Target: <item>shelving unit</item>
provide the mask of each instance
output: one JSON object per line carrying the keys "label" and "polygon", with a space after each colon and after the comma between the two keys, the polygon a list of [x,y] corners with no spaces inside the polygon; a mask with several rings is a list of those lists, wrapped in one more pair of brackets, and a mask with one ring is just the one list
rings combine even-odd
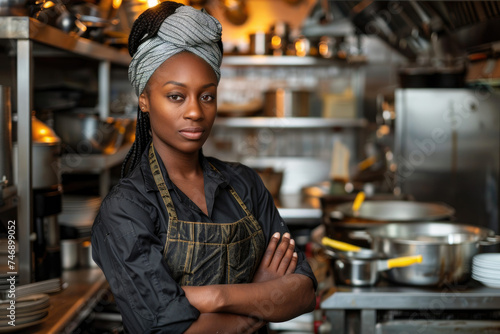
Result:
{"label": "shelving unit", "polygon": [[235,56],[229,55],[223,57],[222,65],[225,66],[330,66],[334,64],[343,65],[352,65],[365,63],[367,61],[364,57],[353,58],[349,60],[330,59],[308,56],[303,57],[295,56],[276,56],[254,55],[245,56],[233,55]]}
{"label": "shelving unit", "polygon": [[15,17],[0,17],[0,39],[6,39],[16,42],[15,53],[17,66],[16,71],[16,85],[18,128],[18,220],[16,229],[19,249],[18,256],[18,274],[20,278],[20,284],[30,283],[32,274],[31,241],[35,236],[33,232],[32,191],[32,161],[31,112],[33,104],[33,79],[35,71],[32,59],[40,52],[47,56],[47,50],[53,51],[55,55],[69,55],[78,56],[99,61],[99,90],[98,95],[100,117],[105,118],[109,115],[110,75],[111,64],[127,66],[131,59],[128,54],[92,41],[67,34],[60,30],[28,17]]}
{"label": "shelving unit", "polygon": [[317,128],[333,128],[337,127],[342,128],[360,128],[366,126],[367,123],[365,119],[320,118],[306,117],[287,117],[283,118],[271,117],[244,117],[224,118],[220,117],[215,121],[215,126],[221,126],[235,128]]}

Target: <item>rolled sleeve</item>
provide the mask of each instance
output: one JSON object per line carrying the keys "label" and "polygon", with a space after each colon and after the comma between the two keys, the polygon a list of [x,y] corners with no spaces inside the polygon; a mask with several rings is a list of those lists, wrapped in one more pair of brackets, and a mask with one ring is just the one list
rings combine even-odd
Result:
{"label": "rolled sleeve", "polygon": [[163,255],[163,246],[155,231],[155,225],[150,208],[145,207],[124,197],[112,197],[105,200],[95,221],[92,230],[92,254],[95,261],[103,271],[109,283],[110,287],[122,316],[125,328],[131,333],[183,333],[199,316],[199,311],[190,304],[181,288],[171,277]]}

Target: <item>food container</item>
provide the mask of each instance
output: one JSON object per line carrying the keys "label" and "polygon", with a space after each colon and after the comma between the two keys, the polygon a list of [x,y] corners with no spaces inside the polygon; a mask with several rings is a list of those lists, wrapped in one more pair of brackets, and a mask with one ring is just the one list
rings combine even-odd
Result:
{"label": "food container", "polygon": [[270,90],[265,92],[264,103],[264,115],[271,117],[300,117],[309,116],[310,100],[312,94],[310,91],[300,90],[289,88],[277,88],[279,89]]}
{"label": "food container", "polygon": [[267,190],[271,193],[272,197],[276,199],[279,198],[280,191],[282,183],[283,177],[284,172],[276,170],[270,167],[266,168],[254,168],[262,180]]}
{"label": "food container", "polygon": [[371,250],[382,253],[386,256],[395,257],[417,255],[423,255],[422,263],[404,268],[395,268],[387,273],[387,277],[391,280],[398,283],[422,286],[438,286],[458,284],[465,282],[470,279],[472,257],[479,253],[479,246],[500,244],[500,236],[496,236],[492,230],[478,226],[441,222],[410,222],[405,223],[393,223],[372,227],[365,230],[352,233],[351,237],[363,238],[371,242]]}
{"label": "food container", "polygon": [[79,263],[80,267],[87,268],[93,268],[97,267],[97,265],[94,261],[92,257],[92,250],[91,243],[89,240],[85,240],[80,243],[79,244],[79,251],[78,255],[79,259]]}
{"label": "food container", "polygon": [[78,239],[66,239],[61,241],[61,258],[62,268],[67,270],[69,269],[73,269],[77,267],[79,263],[79,245],[80,243]]}

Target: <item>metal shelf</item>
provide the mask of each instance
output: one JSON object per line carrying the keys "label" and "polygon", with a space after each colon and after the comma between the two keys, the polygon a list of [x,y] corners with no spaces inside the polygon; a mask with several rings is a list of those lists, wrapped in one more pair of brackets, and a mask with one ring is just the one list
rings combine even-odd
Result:
{"label": "metal shelf", "polygon": [[282,118],[270,117],[245,117],[223,118],[221,117],[216,119],[214,126],[230,127],[235,128],[337,128],[361,128],[367,126],[367,121],[364,119],[352,119],[330,118],[297,117],[286,117]]}
{"label": "metal shelf", "polygon": [[131,59],[128,53],[120,51],[114,48],[80,37],[70,35],[58,29],[29,17],[20,17],[14,16],[12,17],[0,17],[0,39],[27,39],[50,46],[56,49],[73,53],[84,57],[102,61],[108,61],[114,64],[128,66]]}
{"label": "metal shelf", "polygon": [[303,57],[295,56],[276,56],[254,55],[248,56],[223,56],[222,66],[316,66],[349,65],[361,64],[366,62],[366,58],[362,57],[353,57],[347,60],[330,59],[308,56]]}
{"label": "metal shelf", "polygon": [[123,146],[113,154],[86,154],[84,155],[76,153],[68,154],[63,155],[61,161],[62,171],[67,174],[72,173],[100,173],[105,170],[115,166],[118,164],[122,163],[132,144],[128,144]]}
{"label": "metal shelf", "polygon": [[[14,53],[16,60],[14,69],[15,75],[15,93],[12,95],[17,97],[18,133],[18,194],[17,218],[19,225],[17,238],[19,247],[19,278],[21,284],[31,283],[33,278],[32,263],[32,244],[31,239],[33,230],[32,179],[32,153],[31,112],[33,108],[33,86],[35,71],[33,59],[39,51],[41,56],[47,55],[56,56],[69,56],[74,55],[98,61],[99,65],[98,70],[99,91],[98,96],[100,117],[104,119],[109,115],[110,73],[111,64],[127,67],[130,61],[129,55],[116,49],[92,41],[67,34],[60,30],[38,21],[32,18],[19,16],[0,17],[0,39],[15,42]],[[100,175],[102,185],[109,184],[109,170],[104,170]],[[101,193],[105,193],[106,189],[102,186]]]}

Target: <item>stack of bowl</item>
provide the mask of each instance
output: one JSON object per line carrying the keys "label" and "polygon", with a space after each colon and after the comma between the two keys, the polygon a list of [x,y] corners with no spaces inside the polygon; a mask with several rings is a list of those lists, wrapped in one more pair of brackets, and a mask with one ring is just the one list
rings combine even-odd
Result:
{"label": "stack of bowl", "polygon": [[500,253],[482,253],[474,256],[472,266],[472,277],[477,281],[481,282],[483,285],[494,288],[500,288]]}

